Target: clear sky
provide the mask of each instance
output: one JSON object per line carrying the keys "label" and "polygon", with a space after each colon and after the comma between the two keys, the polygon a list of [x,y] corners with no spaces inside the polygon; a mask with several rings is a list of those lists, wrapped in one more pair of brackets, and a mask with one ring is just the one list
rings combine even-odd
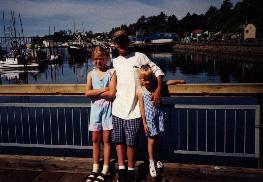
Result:
{"label": "clear sky", "polygon": [[[128,25],[137,21],[137,19],[143,15],[147,17],[160,14],[161,11],[168,15],[175,14],[179,20],[187,14],[187,12],[200,14],[205,12],[211,6],[215,6],[219,8],[224,0],[0,0],[0,36],[4,36],[3,15],[3,11],[5,15],[5,22],[6,26],[11,24],[11,10],[15,11],[17,25],[16,26],[19,31],[20,25],[17,17],[19,13],[21,14],[24,32],[26,36],[40,35],[39,36],[47,35],[49,31],[49,25],[51,28],[51,35],[54,31],[54,26],[56,31],[61,30],[73,30],[74,24],[75,23],[76,30],[83,31],[104,32],[108,32],[114,27],[124,24]],[[231,0],[234,4],[240,0]]]}

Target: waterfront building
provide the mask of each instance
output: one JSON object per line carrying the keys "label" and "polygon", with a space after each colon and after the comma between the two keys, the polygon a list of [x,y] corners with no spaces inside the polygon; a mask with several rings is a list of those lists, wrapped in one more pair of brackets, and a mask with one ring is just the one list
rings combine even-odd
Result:
{"label": "waterfront building", "polygon": [[148,41],[152,43],[161,43],[172,42],[177,39],[176,35],[172,33],[168,33],[158,32],[157,33],[153,33],[148,36]]}
{"label": "waterfront building", "polygon": [[252,24],[247,24],[244,29],[244,40],[254,40],[256,37],[256,27]]}

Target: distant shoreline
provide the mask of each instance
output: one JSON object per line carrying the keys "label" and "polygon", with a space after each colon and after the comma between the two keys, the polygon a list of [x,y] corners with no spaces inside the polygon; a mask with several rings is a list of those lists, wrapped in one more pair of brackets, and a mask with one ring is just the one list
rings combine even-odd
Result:
{"label": "distant shoreline", "polygon": [[211,55],[223,57],[230,58],[247,61],[263,61],[263,46],[255,45],[245,45],[229,44],[231,45],[225,44],[217,44],[197,43],[186,43],[188,44],[182,43],[178,44],[178,43],[173,46],[175,52],[189,52],[194,53],[209,54]]}
{"label": "distant shoreline", "polygon": [[248,61],[258,61],[262,62],[263,60],[263,44],[243,43],[229,43],[225,42],[193,43],[170,42],[165,42],[167,43],[148,43],[132,44],[131,47],[134,51],[149,52],[181,52],[186,53],[184,52],[203,54],[207,55],[223,57],[228,58],[232,58],[237,60]]}

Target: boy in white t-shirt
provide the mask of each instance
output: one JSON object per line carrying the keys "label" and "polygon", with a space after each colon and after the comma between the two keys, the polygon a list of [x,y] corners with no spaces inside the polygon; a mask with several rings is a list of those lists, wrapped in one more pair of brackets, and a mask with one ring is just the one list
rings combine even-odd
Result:
{"label": "boy in white t-shirt", "polygon": [[[161,90],[162,78],[164,74],[160,68],[148,58],[145,54],[131,51],[129,47],[130,40],[126,31],[122,30],[119,30],[114,33],[113,37],[113,41],[116,48],[119,54],[119,56],[113,59],[113,66],[116,72],[117,79],[116,96],[115,100],[113,102],[112,110],[113,130],[112,135],[113,141],[117,146],[117,152],[119,168],[118,176],[118,181],[135,181],[135,149],[138,142],[138,137],[142,123],[138,100],[137,101],[136,91],[138,87],[138,70],[142,65],[149,64],[157,79],[157,87],[153,94],[152,100],[155,105],[159,104],[161,96]],[[125,155],[127,152],[128,164],[128,171],[125,170]]]}

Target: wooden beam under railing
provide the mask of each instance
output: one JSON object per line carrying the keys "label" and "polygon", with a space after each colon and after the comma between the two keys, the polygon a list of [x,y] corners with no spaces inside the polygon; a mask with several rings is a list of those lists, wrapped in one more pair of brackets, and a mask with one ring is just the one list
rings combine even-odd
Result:
{"label": "wooden beam under railing", "polygon": [[[184,84],[168,85],[163,89],[166,94],[171,96],[182,95],[217,95],[221,96],[226,95],[263,95],[263,83],[219,83],[217,84]],[[73,96],[77,96],[84,95],[85,88],[85,84],[25,84],[21,85],[0,85],[0,96],[7,95],[56,95]]]}
{"label": "wooden beam under railing", "polygon": [[263,93],[263,84],[261,83],[216,83],[214,84],[189,84],[169,85],[168,87],[168,91],[170,95],[220,95],[262,95]]}

